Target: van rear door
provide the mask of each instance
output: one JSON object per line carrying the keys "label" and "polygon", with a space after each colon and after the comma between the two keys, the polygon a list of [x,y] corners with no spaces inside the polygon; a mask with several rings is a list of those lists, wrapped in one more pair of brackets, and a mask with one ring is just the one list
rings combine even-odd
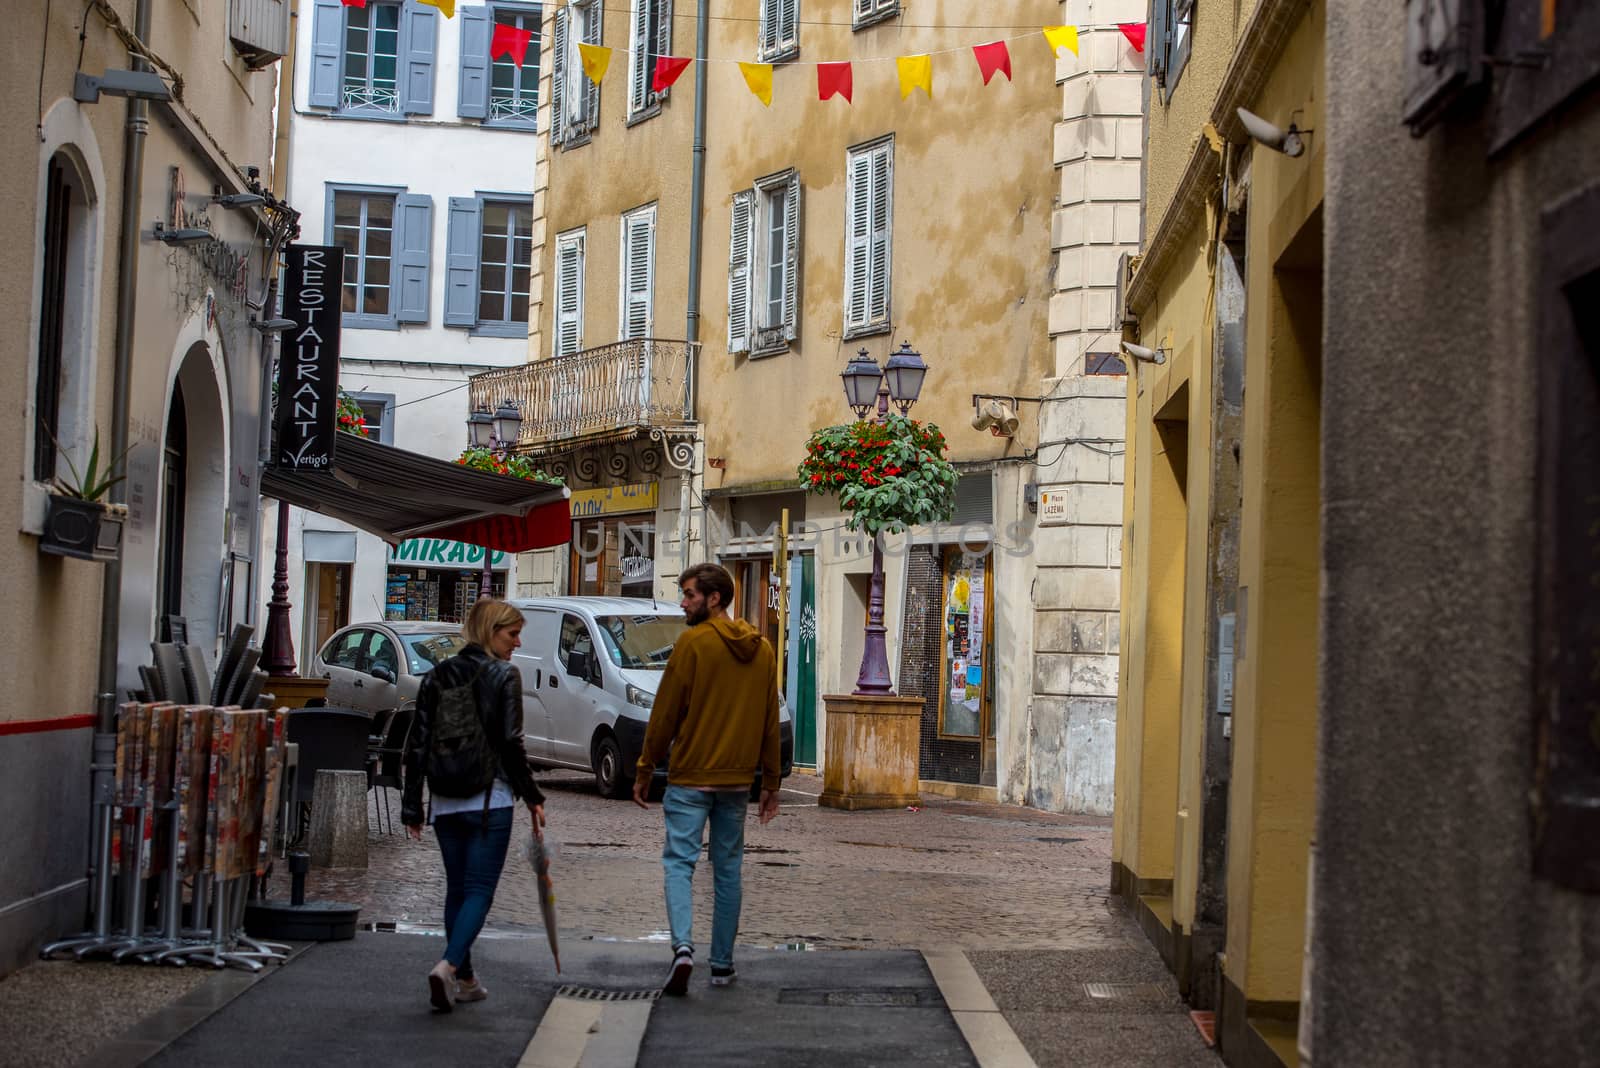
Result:
{"label": "van rear door", "polygon": [[521,647],[513,654],[512,662],[519,670],[523,690],[524,732],[525,748],[528,756],[536,760],[548,759],[554,756],[551,740],[551,714],[545,698],[546,688],[551,685],[551,674],[560,628],[560,614],[549,610],[534,608],[521,609],[525,620]]}

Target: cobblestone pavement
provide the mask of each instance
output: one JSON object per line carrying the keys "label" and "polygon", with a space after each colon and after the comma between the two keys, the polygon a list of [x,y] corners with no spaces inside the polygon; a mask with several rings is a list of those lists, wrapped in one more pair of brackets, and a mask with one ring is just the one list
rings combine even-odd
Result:
{"label": "cobblestone pavement", "polygon": [[[747,821],[741,942],[760,946],[803,942],[830,948],[1108,949],[1128,947],[1130,927],[1108,904],[1110,819],[1055,815],[1024,808],[926,798],[922,809],[851,813],[816,806],[821,780],[798,772],[785,782],[780,816],[766,827]],[[629,802],[600,799],[589,776],[553,772],[539,777],[547,796],[548,835],[559,844],[553,873],[562,936],[666,940],[660,861],[662,822],[658,804],[645,813]],[[308,878],[308,898],[360,903],[363,921],[432,926],[440,924],[445,875],[430,832],[419,845],[404,837],[396,823],[396,834],[369,833],[369,869],[313,870]],[[529,816],[519,807],[517,833],[489,922],[491,930],[541,926],[534,882],[522,853]],[[704,863],[696,873],[696,932],[700,941],[709,937],[710,870]],[[273,881],[273,896],[288,896],[288,877],[281,866]],[[398,796],[391,796],[391,811],[398,815]]]}

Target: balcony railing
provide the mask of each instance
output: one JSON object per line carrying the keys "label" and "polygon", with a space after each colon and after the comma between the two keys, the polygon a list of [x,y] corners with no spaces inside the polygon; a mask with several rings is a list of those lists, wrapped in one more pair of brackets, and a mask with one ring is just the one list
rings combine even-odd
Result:
{"label": "balcony railing", "polygon": [[683,341],[656,339],[636,339],[589,349],[570,355],[540,359],[525,365],[482,373],[470,378],[469,394],[472,407],[493,409],[508,399],[516,404],[523,415],[519,445],[534,446],[625,428],[681,425],[692,421],[692,381],[700,344]]}

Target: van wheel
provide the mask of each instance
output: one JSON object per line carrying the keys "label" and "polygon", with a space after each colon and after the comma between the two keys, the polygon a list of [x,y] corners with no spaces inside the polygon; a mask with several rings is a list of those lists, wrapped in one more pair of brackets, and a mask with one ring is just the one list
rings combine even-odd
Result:
{"label": "van wheel", "polygon": [[595,748],[594,769],[596,787],[601,796],[616,800],[626,799],[631,792],[631,784],[623,775],[621,750],[614,738],[607,736],[601,738]]}

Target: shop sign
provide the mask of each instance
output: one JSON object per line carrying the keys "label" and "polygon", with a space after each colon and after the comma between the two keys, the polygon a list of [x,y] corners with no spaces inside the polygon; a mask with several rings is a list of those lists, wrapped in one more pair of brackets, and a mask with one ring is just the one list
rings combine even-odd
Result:
{"label": "shop sign", "polygon": [[1047,485],[1039,489],[1038,522],[1040,526],[1052,526],[1065,525],[1070,521],[1068,511],[1068,495],[1066,485]]}
{"label": "shop sign", "polygon": [[[474,570],[482,571],[484,547],[443,539],[417,538],[401,542],[398,547],[389,549],[389,562],[396,565],[407,564],[419,567],[440,567],[445,569]],[[494,550],[490,564],[492,569],[509,567],[509,553]]]}
{"label": "shop sign", "polygon": [[654,571],[654,561],[652,557],[644,556],[623,556],[620,562],[622,576],[625,581],[633,582],[653,579]]}
{"label": "shop sign", "polygon": [[341,320],[342,248],[335,246],[294,245],[288,246],[285,285],[284,315],[297,325],[284,334],[279,361],[277,409],[277,464],[280,468],[322,470],[331,467],[335,441]]}
{"label": "shop sign", "polygon": [[570,512],[573,519],[635,512],[654,511],[657,507],[659,483],[650,482],[597,489],[573,491],[569,500]]}

